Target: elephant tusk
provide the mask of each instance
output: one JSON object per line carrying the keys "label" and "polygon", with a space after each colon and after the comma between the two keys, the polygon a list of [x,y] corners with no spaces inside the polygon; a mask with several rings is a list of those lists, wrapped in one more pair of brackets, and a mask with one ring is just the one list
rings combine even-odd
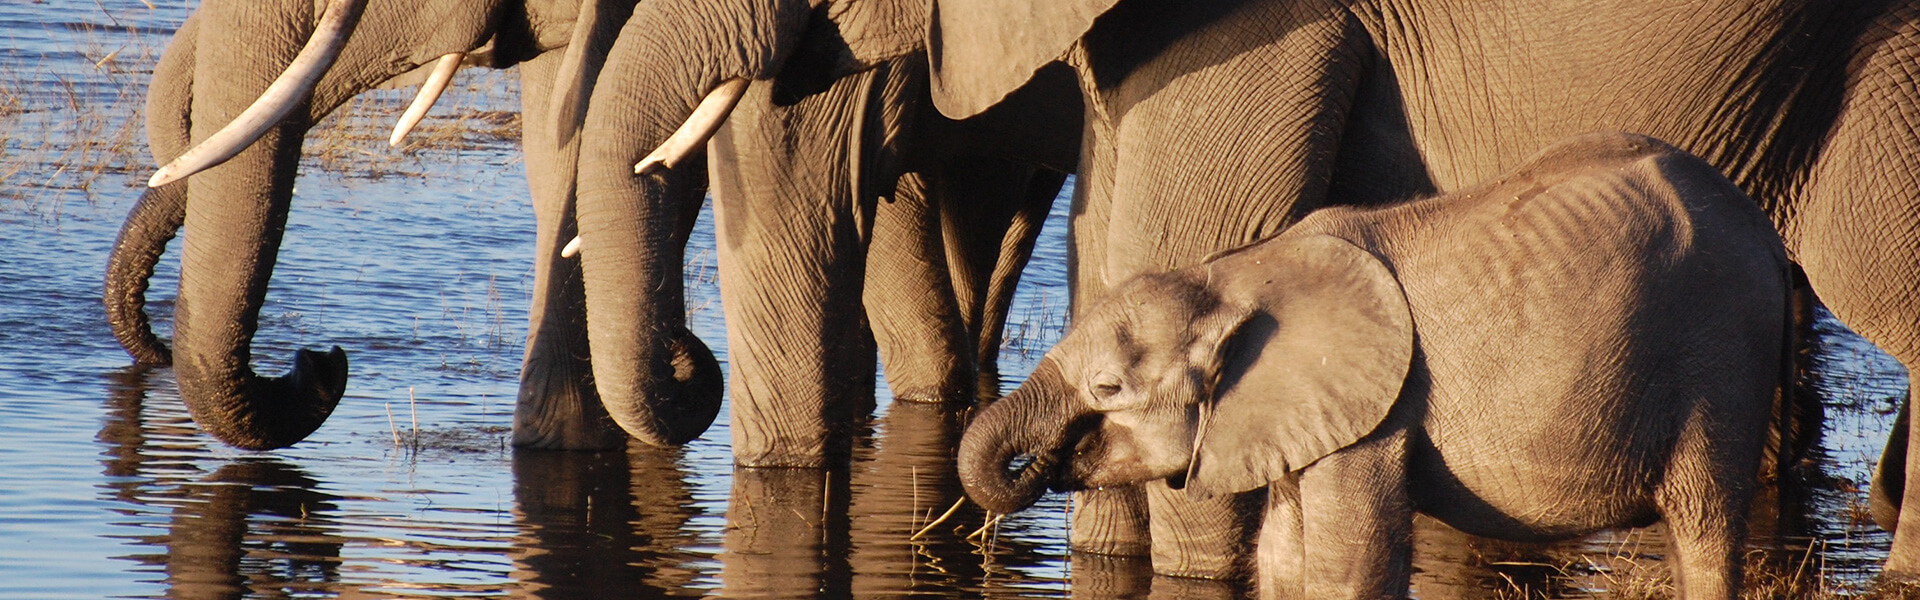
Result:
{"label": "elephant tusk", "polygon": [[278,124],[296,107],[309,96],[317,83],[338,57],[363,12],[367,0],[332,0],[321,17],[313,35],[285,70],[256,101],[225,127],[158,170],[149,180],[148,187],[158,187],[184,178],[222,163],[241,152]]}
{"label": "elephant tusk", "polygon": [[656,173],[673,168],[688,156],[700,149],[724,122],[743,95],[749,83],[744,77],[724,80],[706,95],[683,125],[655,150],[635,166],[634,173],[639,174]]}
{"label": "elephant tusk", "polygon": [[561,256],[564,258],[572,258],[578,254],[582,244],[582,237],[576,236],[561,249]]}
{"label": "elephant tusk", "polygon": [[453,52],[440,57],[412,103],[399,120],[389,140],[390,146],[398,147],[404,139],[424,117],[444,92],[465,56],[465,52]]}

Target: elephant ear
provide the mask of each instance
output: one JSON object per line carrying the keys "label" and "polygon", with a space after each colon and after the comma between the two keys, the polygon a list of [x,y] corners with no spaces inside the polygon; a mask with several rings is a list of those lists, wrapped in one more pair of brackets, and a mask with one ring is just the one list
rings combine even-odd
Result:
{"label": "elephant ear", "polygon": [[931,70],[931,90],[936,106],[950,119],[964,119],[984,111],[1027,82],[1037,69],[1061,57],[1067,49],[1090,29],[1095,19],[1116,4],[1119,0],[934,0],[928,22],[927,49]]}
{"label": "elephant ear", "polygon": [[[1225,257],[1205,267],[1222,271],[1214,275],[1246,282],[1250,289],[1237,290],[1227,300],[1249,302],[1256,309],[1235,327],[1217,353],[1219,379],[1210,402],[1205,400],[1186,485],[1190,493],[1208,496],[1261,488],[1365,437],[1382,423],[1399,395],[1410,367],[1414,340],[1413,323],[1403,291],[1391,271],[1372,254],[1338,237],[1316,235]],[[1245,277],[1246,268],[1259,273]]]}

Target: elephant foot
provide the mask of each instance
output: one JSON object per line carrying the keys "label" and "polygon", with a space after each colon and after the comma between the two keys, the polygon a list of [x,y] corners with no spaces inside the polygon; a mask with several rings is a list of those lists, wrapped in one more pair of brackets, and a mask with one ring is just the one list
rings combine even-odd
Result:
{"label": "elephant foot", "polygon": [[973,401],[971,390],[960,389],[956,387],[944,388],[931,387],[912,389],[894,389],[892,393],[895,402],[907,402],[917,404],[965,404]]}
{"label": "elephant foot", "polygon": [[578,378],[550,377],[532,364],[524,369],[514,415],[511,442],[515,447],[554,450],[602,451],[625,448],[629,436],[610,417],[589,385],[579,382]]}
{"label": "elephant foot", "polygon": [[1109,556],[1146,557],[1150,552],[1146,499],[1144,490],[1137,486],[1074,491],[1070,546],[1075,551]]}
{"label": "elephant foot", "polygon": [[1250,573],[1254,535],[1265,506],[1265,490],[1202,500],[1192,498],[1180,490],[1171,490],[1163,479],[1144,483],[1151,516],[1152,563],[1155,574],[1176,577],[1222,580],[1240,580]]}

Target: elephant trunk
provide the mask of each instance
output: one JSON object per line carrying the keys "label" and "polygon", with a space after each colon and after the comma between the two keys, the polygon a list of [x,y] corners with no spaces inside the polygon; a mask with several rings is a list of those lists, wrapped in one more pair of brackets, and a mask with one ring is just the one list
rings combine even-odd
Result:
{"label": "elephant trunk", "polygon": [[129,214],[121,229],[110,256],[105,282],[103,298],[112,332],[137,364],[155,366],[171,364],[173,355],[166,343],[153,333],[145,302],[150,280],[168,242],[176,236],[184,221],[188,186],[182,182],[146,190]]}
{"label": "elephant trunk", "polygon": [[[154,334],[145,303],[150,280],[168,242],[177,235],[184,222],[189,184],[179,182],[155,188],[148,188],[129,213],[110,254],[103,294],[108,321],[116,338],[138,364],[155,366],[171,364],[172,354],[166,343]],[[146,106],[148,142],[157,163],[170,162],[190,146],[190,104],[200,18],[190,17],[177,31],[155,68]]]}
{"label": "elephant trunk", "polygon": [[[577,217],[583,249],[581,263],[587,295],[587,328],[595,386],[607,413],[629,434],[652,445],[678,445],[693,440],[710,426],[718,414],[725,382],[712,352],[686,327],[683,274],[684,247],[703,195],[701,174],[685,168],[650,176],[633,176],[631,166],[641,159],[640,149],[622,142],[630,136],[583,135]],[[647,125],[625,110],[607,116],[590,109],[587,132],[645,130]],[[661,139],[663,134],[637,139]]]}
{"label": "elephant trunk", "polygon": [[[588,336],[596,389],[609,415],[631,435],[653,445],[683,445],[705,431],[717,417],[724,381],[713,353],[686,327],[683,284],[684,244],[702,195],[697,185],[682,173],[671,173],[660,178],[646,177],[634,181],[634,189],[596,192],[582,188],[577,219],[584,246],[582,265],[587,292]],[[583,169],[592,161],[607,153],[589,148],[582,150]],[[637,194],[639,202],[612,200]]]}
{"label": "elephant trunk", "polygon": [[[240,448],[260,450],[284,447],[304,439],[327,419],[345,391],[348,367],[345,353],[336,347],[326,353],[298,350],[290,373],[273,379],[253,373],[250,348],[287,221],[303,136],[312,115],[297,113],[266,130],[259,139],[222,164],[198,173],[188,183],[180,284],[175,321],[174,366],[181,395],[197,424],[223,442]],[[250,106],[299,49],[289,47],[212,45],[204,38],[194,60],[190,104],[192,140],[207,140]],[[207,31],[272,31],[293,23],[312,23],[312,5],[303,3],[264,5],[238,2],[204,3],[195,17]],[[329,102],[314,99],[315,109],[324,109]]]}
{"label": "elephant trunk", "polygon": [[1043,494],[1059,468],[1063,466],[1075,437],[1074,432],[1090,413],[1072,401],[1074,392],[1053,360],[1044,358],[1029,379],[1007,397],[986,407],[970,424],[961,440],[958,457],[959,477],[969,497],[986,509],[999,513],[1010,513],[1030,506]]}
{"label": "elephant trunk", "polygon": [[[704,193],[705,161],[693,160],[636,175],[634,167],[669,139],[691,139],[674,134],[711,92],[730,79],[759,77],[777,68],[809,19],[810,4],[793,0],[745,0],[741,12],[722,19],[708,13],[735,5],[684,0],[640,2],[625,24],[594,85],[582,131],[577,215],[583,273],[587,295],[588,335],[597,390],[610,416],[632,435],[655,445],[681,444],[703,433],[717,415],[723,389],[722,375],[710,350],[686,328],[682,276],[685,244]],[[689,51],[712,61],[686,60]]]}

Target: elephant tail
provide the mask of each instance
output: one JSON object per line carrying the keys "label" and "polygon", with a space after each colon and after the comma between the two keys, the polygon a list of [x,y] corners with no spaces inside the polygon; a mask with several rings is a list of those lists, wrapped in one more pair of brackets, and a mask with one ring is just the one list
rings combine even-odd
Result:
{"label": "elephant tail", "polygon": [[150,317],[146,309],[146,294],[156,267],[168,244],[179,232],[184,222],[187,186],[184,181],[156,188],[149,188],[130,211],[111,252],[104,282],[103,298],[109,323],[116,338],[138,365],[157,366],[172,364],[172,355],[167,343],[154,334]]}
{"label": "elephant tail", "polygon": [[1813,312],[1816,301],[1804,272],[1798,264],[1788,262],[1785,274],[1788,285],[1786,303],[1788,310],[1784,318],[1779,381],[1763,462],[1762,477],[1778,482],[1784,482],[1793,467],[1807,457],[1818,441],[1825,414],[1817,396],[1806,384],[1809,380],[1801,371],[1810,364]]}

